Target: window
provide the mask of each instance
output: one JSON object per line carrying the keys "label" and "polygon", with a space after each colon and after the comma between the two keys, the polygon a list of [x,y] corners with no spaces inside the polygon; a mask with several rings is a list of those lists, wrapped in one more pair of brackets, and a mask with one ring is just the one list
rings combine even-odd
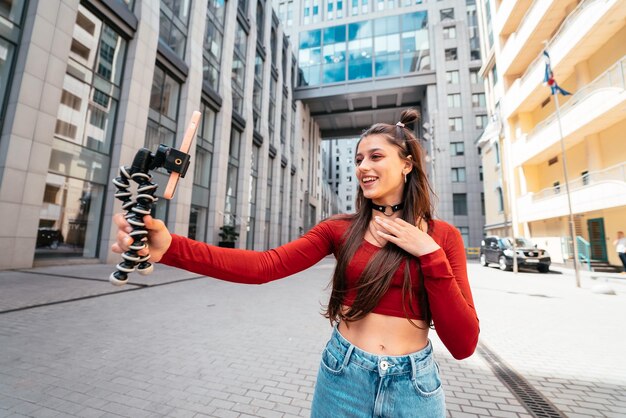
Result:
{"label": "window", "polygon": [[451,142],[450,145],[451,156],[460,156],[464,155],[464,143],[462,142]]}
{"label": "window", "polygon": [[210,185],[215,127],[216,114],[204,101],[202,104],[202,115],[201,124],[198,131],[196,146],[196,155],[194,163],[194,173],[193,184],[208,189]]}
{"label": "window", "polygon": [[161,0],[160,5],[160,18],[159,37],[179,58],[184,59],[189,13],[190,2],[176,1]]}
{"label": "window", "polygon": [[484,216],[485,216],[485,203],[484,194],[485,193],[481,192],[481,215]]}
{"label": "window", "polygon": [[496,65],[494,65],[491,72],[492,76],[492,82],[494,86],[495,86],[498,81],[498,75]]}
{"label": "window", "polygon": [[274,145],[275,139],[275,127],[276,105],[276,95],[277,81],[272,74],[270,77],[270,98],[269,102],[268,123],[268,128],[270,144]]}
{"label": "window", "polygon": [[456,61],[457,59],[457,48],[447,48],[449,49],[445,49],[445,60],[448,61]]}
{"label": "window", "polygon": [[458,70],[454,70],[452,71],[447,71],[446,74],[446,78],[447,84],[451,84],[456,85],[454,84],[459,84],[459,72]]}
{"label": "window", "polygon": [[443,38],[446,39],[456,39],[456,28],[455,26],[452,26],[448,27],[444,27],[443,30]]}
{"label": "window", "polygon": [[463,193],[453,193],[453,214],[456,216],[462,216],[468,214],[467,205],[467,194]]}
{"label": "window", "polygon": [[255,69],[253,93],[253,127],[256,132],[261,132],[261,117],[263,93],[263,81],[264,61],[259,53],[258,49],[255,58]]}
{"label": "window", "polygon": [[174,78],[157,64],[154,71],[152,86],[148,119],[148,124],[146,134],[145,147],[152,150],[156,150],[161,143],[170,146],[175,146],[175,137],[177,126],[179,97],[181,85]]}
{"label": "window", "polygon": [[481,164],[479,167],[479,180],[482,181],[483,181],[483,167]]}
{"label": "window", "polygon": [[559,181],[555,181],[553,184],[554,193],[556,194],[560,193],[560,183]]}
{"label": "window", "polygon": [[243,115],[245,80],[245,65],[248,37],[241,23],[237,20],[237,27],[235,33],[235,39],[233,59],[231,76],[232,82],[232,90],[233,108],[239,115]]}
{"label": "window", "polygon": [[478,84],[478,83],[483,80],[479,80],[480,76],[479,78],[478,70],[470,70],[470,80],[471,84]]}
{"label": "window", "polygon": [[500,155],[499,144],[498,142],[494,142],[494,148],[496,163],[498,166],[500,163]]}
{"label": "window", "polygon": [[258,179],[259,167],[260,147],[253,144],[251,156],[251,172],[249,182],[250,180],[249,188],[250,186],[248,201],[249,208],[248,212],[249,212],[247,224],[247,235],[246,248],[254,251],[255,228],[255,224],[257,208],[257,195],[259,190]]}
{"label": "window", "polygon": [[237,188],[239,169],[239,155],[242,137],[242,133],[233,126],[231,129],[231,133],[229,147],[229,155],[227,171],[226,188],[226,197],[224,207],[224,225],[236,226],[236,222],[237,216],[236,212],[237,202]]}
{"label": "window", "polygon": [[469,227],[461,226],[459,227],[457,227],[463,240],[464,246],[466,248],[470,247],[469,246]]}
{"label": "window", "polygon": [[[261,1],[257,1],[256,14],[257,38],[257,43],[263,44],[264,38],[265,12],[264,9],[264,3]],[[280,19],[284,22],[285,18],[284,14],[285,4],[281,3],[279,10],[279,15]]]}
{"label": "window", "polygon": [[472,105],[473,107],[477,107],[484,108],[486,105],[485,98],[485,94],[483,93],[476,93],[472,94]]}
{"label": "window", "polygon": [[238,12],[241,13],[242,16],[247,17],[247,12],[248,4],[247,0],[238,0],[237,4],[238,8]]}
{"label": "window", "polygon": [[450,132],[458,132],[462,131],[463,128],[462,119],[461,117],[455,117],[453,118],[449,118],[449,128]]}
{"label": "window", "polygon": [[499,186],[497,187],[496,188],[496,195],[498,206],[497,208],[499,213],[502,213],[504,210],[504,204],[503,191],[501,187]]}
{"label": "window", "polygon": [[445,9],[441,9],[440,12],[440,19],[441,21],[450,20],[454,20],[454,9],[452,8],[447,8]]}
{"label": "window", "polygon": [[461,95],[458,93],[454,94],[450,94],[447,96],[448,102],[448,107],[451,107],[456,108],[461,107]]}
{"label": "window", "polygon": [[480,46],[479,31],[477,15],[477,9],[475,3],[473,4],[467,4],[467,21],[469,33],[470,47],[470,60],[480,60]]}
{"label": "window", "polygon": [[273,185],[273,178],[275,158],[268,158],[267,177],[267,184],[266,188],[267,194],[266,202],[265,219],[265,249],[269,249],[271,246],[271,236],[270,232],[271,224],[272,195]]}
{"label": "window", "polygon": [[486,115],[476,115],[475,118],[475,125],[476,129],[482,130],[483,129],[487,126],[488,122],[488,116]]}
{"label": "window", "polygon": [[289,27],[293,26],[294,5],[294,0],[289,0],[287,3],[287,13],[286,26]]}
{"label": "window", "polygon": [[207,9],[205,33],[203,43],[203,82],[215,91],[219,91],[219,72],[222,55],[222,45],[224,29],[224,0],[209,0]]}
{"label": "window", "polygon": [[205,231],[206,233],[207,219],[207,208],[201,207],[195,205],[191,205],[190,212],[187,237],[191,239],[202,242],[206,241]]}
{"label": "window", "polygon": [[452,168],[451,170],[451,174],[452,182],[465,182],[466,180],[466,172],[464,167],[459,167],[457,168]]}

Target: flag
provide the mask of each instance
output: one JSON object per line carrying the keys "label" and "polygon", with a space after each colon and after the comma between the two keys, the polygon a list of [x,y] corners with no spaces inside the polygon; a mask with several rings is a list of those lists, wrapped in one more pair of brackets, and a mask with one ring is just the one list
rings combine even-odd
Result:
{"label": "flag", "polygon": [[548,52],[544,50],[543,53],[545,61],[545,65],[544,84],[547,84],[551,89],[552,95],[556,94],[557,92],[564,96],[571,95],[571,93],[559,87],[554,77],[551,67],[550,58]]}

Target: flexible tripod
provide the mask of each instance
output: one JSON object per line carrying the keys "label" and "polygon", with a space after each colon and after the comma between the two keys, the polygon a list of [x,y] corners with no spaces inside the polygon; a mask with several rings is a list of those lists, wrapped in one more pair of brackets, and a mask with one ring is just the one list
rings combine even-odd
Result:
{"label": "flexible tripod", "polygon": [[[163,167],[177,179],[185,176],[190,160],[190,156],[182,151],[161,144],[155,154],[145,148],[140,149],[135,156],[131,166],[120,166],[119,176],[111,180],[118,189],[114,196],[122,202],[122,209],[126,211],[125,218],[132,228],[130,235],[133,241],[128,250],[122,254],[122,261],[116,266],[117,270],[110,275],[109,280],[112,284],[119,286],[126,284],[128,280],[128,274],[136,270],[143,275],[150,274],[153,270],[153,265],[149,262],[150,254],[142,256],[138,253],[147,247],[147,238],[148,232],[145,228],[143,217],[150,214],[154,203],[158,200],[155,196],[158,184],[152,182],[150,171]],[[137,183],[137,194],[134,199],[131,190],[131,180]]]}

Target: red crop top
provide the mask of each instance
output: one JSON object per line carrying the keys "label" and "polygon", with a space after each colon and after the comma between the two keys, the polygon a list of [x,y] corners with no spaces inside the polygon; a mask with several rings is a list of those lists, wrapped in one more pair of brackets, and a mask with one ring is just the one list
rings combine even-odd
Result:
{"label": "red crop top", "polygon": [[[265,252],[217,247],[172,234],[172,244],[160,262],[169,265],[231,282],[250,284],[262,284],[294,274],[312,266],[329,254],[337,255],[342,236],[349,224],[350,220],[334,218],[321,222],[301,237],[280,247]],[[441,248],[436,251],[419,257],[433,321],[437,334],[453,356],[458,359],[466,358],[472,354],[478,341],[479,325],[467,277],[465,251],[462,239],[457,229],[442,221],[434,220],[431,225],[430,234]],[[398,317],[406,317],[401,302],[404,262],[395,274],[390,288],[373,312]],[[353,289],[367,262],[379,248],[364,240],[349,264],[346,272],[348,289]],[[410,259],[411,276],[416,282],[413,288],[417,290],[417,261]],[[344,304],[351,305],[357,292],[353,290],[347,293]],[[417,302],[418,297],[414,297],[414,312],[420,312]]]}

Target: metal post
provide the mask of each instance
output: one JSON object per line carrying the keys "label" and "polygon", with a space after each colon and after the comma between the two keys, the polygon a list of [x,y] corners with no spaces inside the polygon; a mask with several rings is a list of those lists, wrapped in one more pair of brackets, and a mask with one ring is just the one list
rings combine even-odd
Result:
{"label": "metal post", "polygon": [[566,153],[562,129],[558,96],[558,93],[555,88],[553,93],[559,130],[562,155],[564,178],[568,203],[570,235],[572,241],[574,253],[574,266],[576,282],[576,287],[580,287],[580,274],[578,266],[578,254],[575,230],[574,220],[572,208],[567,171],[567,167]]}

